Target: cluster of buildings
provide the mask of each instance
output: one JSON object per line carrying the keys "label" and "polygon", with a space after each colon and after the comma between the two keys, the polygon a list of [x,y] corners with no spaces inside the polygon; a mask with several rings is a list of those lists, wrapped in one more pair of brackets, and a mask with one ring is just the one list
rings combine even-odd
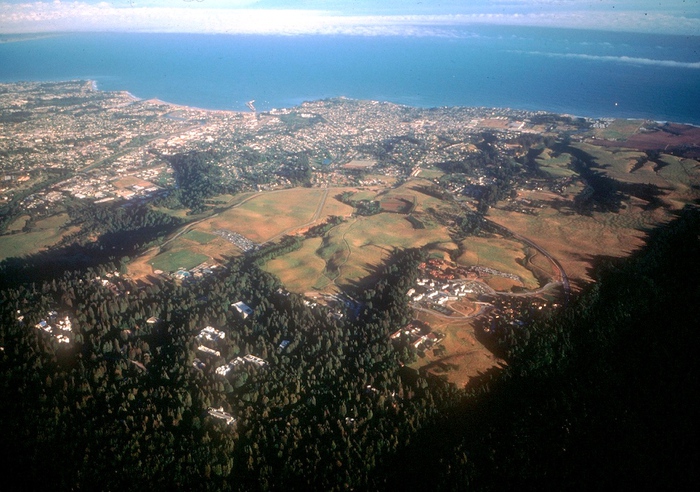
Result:
{"label": "cluster of buildings", "polygon": [[[218,156],[223,178],[256,189],[275,189],[293,185],[282,171],[291,155],[308,154],[313,171],[312,186],[375,185],[375,180],[355,176],[353,170],[342,169],[342,165],[356,159],[368,159],[378,162],[378,156],[388,148],[390,153],[373,172],[388,176],[408,176],[419,168],[460,159],[477,149],[470,141],[483,130],[497,131],[502,137],[495,145],[504,152],[512,151],[502,141],[526,132],[544,132],[547,128],[529,122],[543,113],[506,109],[476,108],[413,108],[384,102],[351,100],[342,98],[304,103],[299,107],[260,113],[209,111],[170,105],[156,100],[138,100],[124,92],[100,92],[87,82],[71,81],[51,84],[26,83],[2,84],[0,107],[18,115],[14,122],[0,124],[0,166],[8,179],[0,191],[0,200],[8,200],[28,187],[19,178],[41,182],[51,170],[67,175],[60,183],[48,185],[25,199],[24,208],[45,211],[68,197],[97,201],[148,199],[173,182],[172,171],[165,160],[168,155],[193,151],[214,151]],[[126,186],[115,186],[116,180],[132,176],[144,181]],[[486,186],[490,178],[486,173],[474,177],[473,186]],[[231,238],[244,249],[255,246],[240,238]]]}
{"label": "cluster of buildings", "polygon": [[234,369],[239,366],[249,363],[260,368],[267,366],[267,361],[251,354],[248,354],[243,357],[237,357],[228,363],[223,365],[216,368],[215,372],[221,376],[226,376]]}
{"label": "cluster of buildings", "polygon": [[[188,270],[181,268],[172,273],[172,277],[178,280],[185,282],[190,281],[190,282],[200,280],[204,277],[213,274],[218,268],[224,268],[223,266],[216,263],[204,262]],[[164,274],[163,270],[154,270],[154,273],[159,275]]]}
{"label": "cluster of buildings", "polygon": [[[46,318],[39,321],[35,326],[36,329],[42,330],[47,333],[56,338],[59,343],[69,343],[70,339],[68,335],[72,332],[72,323],[69,316],[59,317],[58,312],[53,310],[48,312]],[[23,316],[19,315],[17,319],[22,322]]]}
{"label": "cluster of buildings", "polygon": [[240,249],[245,253],[259,249],[259,244],[252,241],[241,234],[231,231],[223,229],[218,229],[213,232],[222,237],[236,246]]}
{"label": "cluster of buildings", "polygon": [[405,340],[417,350],[426,350],[437,344],[445,338],[445,334],[431,331],[429,326],[424,323],[414,320],[406,326],[398,330],[390,335],[390,340],[397,341]]}
{"label": "cluster of buildings", "polygon": [[471,296],[477,297],[482,294],[494,292],[482,282],[474,280],[476,276],[464,267],[445,267],[444,263],[438,260],[428,260],[430,261],[419,266],[424,276],[417,279],[416,286],[408,290],[406,294],[413,302],[431,305],[443,306],[448,302]]}

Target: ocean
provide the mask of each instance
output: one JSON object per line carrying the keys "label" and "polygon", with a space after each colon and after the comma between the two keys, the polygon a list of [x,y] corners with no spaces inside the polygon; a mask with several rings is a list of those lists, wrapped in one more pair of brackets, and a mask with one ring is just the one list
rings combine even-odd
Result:
{"label": "ocean", "polygon": [[0,44],[0,82],[93,79],[101,90],[126,90],[140,98],[157,98],[173,103],[211,109],[246,110],[245,103],[253,99],[258,110],[295,106],[303,101],[342,96],[350,98],[380,100],[421,107],[450,106],[477,106],[537,110],[593,117],[639,118],[700,124],[700,37],[513,27],[478,27],[453,30],[448,37],[277,36],[122,33],[70,34]]}

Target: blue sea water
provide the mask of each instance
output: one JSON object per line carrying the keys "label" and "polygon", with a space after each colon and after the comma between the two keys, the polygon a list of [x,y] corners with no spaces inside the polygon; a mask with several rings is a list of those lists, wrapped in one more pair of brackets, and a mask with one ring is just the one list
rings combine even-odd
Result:
{"label": "blue sea water", "polygon": [[293,106],[307,100],[341,96],[387,101],[416,106],[481,106],[539,110],[595,117],[645,118],[700,124],[700,37],[509,27],[482,27],[457,30],[449,37],[269,36],[121,33],[72,34],[0,44],[0,81],[94,79],[102,90],[126,90],[141,98],[158,98],[174,103],[212,109],[245,110],[245,102],[253,99],[258,110]]}

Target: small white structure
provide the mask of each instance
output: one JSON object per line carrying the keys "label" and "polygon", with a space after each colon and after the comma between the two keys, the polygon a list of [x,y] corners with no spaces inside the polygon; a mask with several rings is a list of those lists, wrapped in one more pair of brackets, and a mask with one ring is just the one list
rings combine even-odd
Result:
{"label": "small white structure", "polygon": [[223,340],[225,337],[225,333],[210,326],[206,326],[199,334],[198,338],[203,339],[210,341],[214,341]]}
{"label": "small white structure", "polygon": [[220,356],[220,352],[212,349],[203,345],[201,345],[196,349],[204,353],[212,355],[219,357]]}
{"label": "small white structure", "polygon": [[215,418],[225,420],[228,425],[235,424],[236,420],[232,415],[228,413],[223,411],[223,407],[216,408],[210,407],[208,410],[208,414]]}
{"label": "small white structure", "polygon": [[253,311],[251,308],[241,301],[236,302],[231,305],[241,314],[241,315],[244,319],[248,317],[249,315],[253,313]]}
{"label": "small white structure", "polygon": [[243,357],[243,359],[248,362],[250,362],[257,365],[261,367],[266,365],[268,363],[263,359],[249,354]]}

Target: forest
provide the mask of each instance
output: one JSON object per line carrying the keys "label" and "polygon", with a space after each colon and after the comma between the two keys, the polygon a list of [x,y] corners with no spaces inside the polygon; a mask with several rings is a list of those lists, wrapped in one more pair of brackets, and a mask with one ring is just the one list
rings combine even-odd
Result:
{"label": "forest", "polygon": [[[697,483],[697,426],[694,382],[698,376],[697,358],[691,355],[697,341],[700,212],[689,207],[670,223],[650,233],[647,246],[626,260],[599,259],[595,282],[554,317],[505,334],[498,342],[507,363],[461,389],[402,367],[412,354],[391,344],[388,335],[412,319],[405,295],[425,255],[419,250],[394,251],[374,286],[358,298],[360,313],[336,318],[325,307],[305,305],[303,297],[285,292],[276,278],[260,270],[254,258],[232,260],[223,272],[186,285],[167,280],[137,286],[115,274],[119,265],[107,263],[87,269],[68,271],[49,280],[6,284],[0,294],[0,424],[3,472],[23,489],[92,490],[347,490],[463,490],[595,488],[606,486],[687,489]],[[69,345],[34,327],[53,312],[73,320]],[[217,344],[218,356],[199,353],[197,335],[208,324],[224,331],[227,337]],[[244,365],[223,378],[213,369],[247,353],[266,360],[266,366]],[[233,426],[206,413],[210,407],[220,408],[237,418]],[[230,304],[244,301],[254,312],[244,319]]]}

